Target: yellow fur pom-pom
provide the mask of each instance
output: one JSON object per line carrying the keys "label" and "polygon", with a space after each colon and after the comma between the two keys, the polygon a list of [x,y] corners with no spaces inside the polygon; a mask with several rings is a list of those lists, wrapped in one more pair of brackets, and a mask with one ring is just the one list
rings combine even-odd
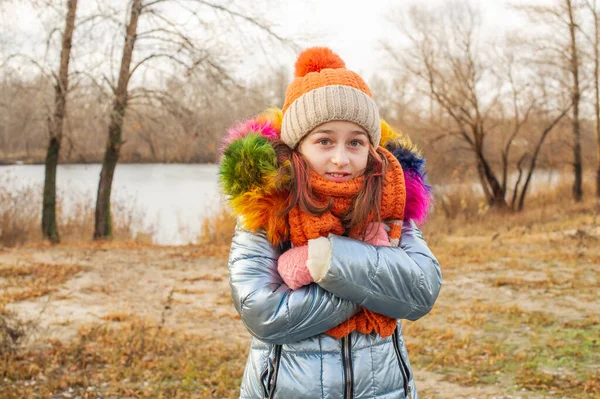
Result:
{"label": "yellow fur pom-pom", "polygon": [[244,227],[252,231],[260,229],[264,229],[270,242],[276,245],[286,238],[288,234],[288,229],[285,218],[279,214],[285,207],[285,195],[282,193],[274,193],[266,194],[260,189],[254,189],[232,199],[230,203],[235,214],[244,216]]}
{"label": "yellow fur pom-pom", "polygon": [[385,146],[390,143],[394,143],[405,149],[412,151],[418,152],[417,146],[411,141],[409,137],[400,131],[395,129],[384,120],[382,118],[380,121],[381,135],[380,146]]}
{"label": "yellow fur pom-pom", "polygon": [[266,110],[258,115],[258,121],[262,123],[263,122],[269,121],[272,125],[280,134],[281,130],[282,123],[283,117],[283,113],[281,109],[274,107]]}

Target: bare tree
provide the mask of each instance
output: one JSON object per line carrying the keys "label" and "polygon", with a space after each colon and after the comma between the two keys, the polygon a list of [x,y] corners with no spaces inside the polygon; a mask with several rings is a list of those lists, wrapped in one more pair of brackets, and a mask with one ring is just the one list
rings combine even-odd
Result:
{"label": "bare tree", "polygon": [[568,82],[562,81],[563,89],[569,92],[572,105],[572,113],[571,117],[573,140],[573,159],[572,163],[574,172],[573,197],[576,201],[581,201],[583,197],[583,187],[582,183],[583,169],[581,142],[580,108],[583,89],[581,85],[581,45],[579,41],[581,23],[578,11],[581,7],[581,3],[575,0],[560,0],[556,5],[537,6],[529,5],[516,7],[526,14],[533,22],[540,23],[547,28],[548,33],[540,37],[535,37],[530,40],[534,57],[533,62],[544,64],[557,71],[553,72],[559,76],[566,73],[570,78]]}
{"label": "bare tree", "polygon": [[[554,107],[551,97],[559,97],[556,95],[552,96],[549,93],[549,85],[542,76],[538,76],[538,89],[536,93],[536,100],[533,100],[535,105],[535,112],[539,121],[537,126],[541,126],[541,132],[531,155],[527,151],[523,154],[517,163],[518,176],[514,185],[513,196],[511,206],[513,210],[522,211],[524,208],[525,199],[528,192],[528,188],[536,168],[541,149],[550,132],[554,129],[565,116],[573,106],[572,102],[565,105],[559,103],[557,107]],[[523,174],[522,163],[529,157],[529,164],[524,183],[521,187],[520,185]]]}
{"label": "bare tree", "polygon": [[[37,143],[46,142],[47,132],[47,121],[50,109],[46,109],[51,91],[46,78],[38,75],[32,79],[24,79],[16,72],[7,68],[3,72],[3,78],[0,100],[0,111],[2,115],[2,121],[0,128],[0,150],[9,163],[15,154],[21,154],[28,149],[37,150]],[[26,153],[25,158],[31,155]]]}
{"label": "bare tree", "polygon": [[[499,71],[501,75],[506,77],[510,88],[508,93],[510,113],[507,115],[502,111],[501,118],[512,122],[508,138],[505,142],[501,150],[502,170],[502,186],[507,193],[508,177],[511,164],[510,153],[514,146],[515,141],[525,125],[528,121],[537,104],[534,95],[524,94],[529,91],[529,85],[517,82],[528,78],[523,74],[522,65],[518,65],[514,47],[508,46],[498,55],[500,67],[504,67],[504,71]],[[511,209],[515,211],[515,202],[522,173],[521,170],[521,165],[527,154],[526,151],[517,162],[518,176],[513,191],[513,199],[511,203]],[[543,142],[542,139],[537,147],[536,152],[538,152]],[[534,165],[530,170],[530,175],[533,173]],[[527,191],[523,190],[522,199]]]}
{"label": "bare tree", "polygon": [[456,137],[464,143],[469,151],[473,154],[479,179],[484,193],[490,205],[501,209],[506,206],[506,187],[494,172],[490,158],[486,151],[486,140],[489,136],[494,124],[492,116],[501,96],[500,87],[496,77],[490,73],[491,68],[478,42],[478,31],[481,21],[481,15],[469,4],[461,5],[455,3],[435,11],[436,15],[415,7],[411,8],[408,16],[409,20],[401,23],[394,21],[394,25],[403,27],[403,33],[409,38],[411,45],[410,49],[399,50],[389,43],[384,44],[384,48],[395,62],[411,74],[418,85],[417,90],[434,101],[454,123],[438,127],[444,130],[446,136]]}
{"label": "bare tree", "polygon": [[[108,138],[98,187],[95,216],[94,239],[110,238],[112,234],[110,201],[113,178],[121,150],[124,144],[123,131],[127,108],[135,102],[148,105],[158,101],[162,104],[171,102],[169,93],[160,87],[150,88],[150,80],[160,81],[162,75],[177,73],[188,75],[200,71],[219,82],[231,82],[235,81],[228,68],[237,60],[225,51],[234,44],[223,45],[219,40],[219,29],[228,28],[227,34],[236,33],[240,42],[257,35],[242,32],[240,26],[246,26],[252,32],[266,33],[268,37],[280,42],[285,41],[258,17],[252,16],[251,9],[242,9],[242,4],[235,5],[229,2],[220,3],[203,0],[180,1],[176,0],[130,0],[129,5],[128,20],[125,30],[125,37],[117,83],[111,85],[114,97],[108,132]],[[172,12],[176,6],[184,15],[198,23],[189,29],[204,37],[200,41],[189,31],[182,29],[181,24],[171,17],[177,13]],[[142,77],[151,76],[134,88],[129,87],[135,73],[142,70],[146,73]],[[210,18],[206,18],[205,13],[211,13],[219,19],[216,23],[210,23]],[[168,66],[172,71],[165,72],[160,66]]]}
{"label": "bare tree", "polygon": [[[499,124],[503,126],[502,120],[509,124],[501,130],[508,130],[508,137],[504,142],[501,149],[502,177],[502,186],[507,194],[509,192],[508,179],[509,172],[514,166],[517,174],[512,190],[511,211],[522,211],[530,183],[536,169],[541,150],[547,138],[572,107],[572,103],[563,104],[559,101],[560,93],[556,93],[549,81],[537,69],[526,66],[526,59],[522,59],[523,50],[522,44],[518,38],[513,37],[500,49],[495,57],[496,69],[501,81],[506,81],[508,88],[506,95],[509,112],[504,112],[504,106],[498,116]],[[514,149],[517,138],[529,144],[521,152],[515,166],[510,157],[510,152]],[[538,130],[541,132],[532,147],[530,141]],[[523,137],[522,130],[528,126],[528,135]],[[523,166],[527,162],[528,166],[526,173]],[[524,172],[526,177],[522,183]]]}
{"label": "bare tree", "polygon": [[66,110],[67,96],[69,84],[69,64],[71,56],[71,50],[78,0],[68,0],[64,31],[62,37],[62,43],[59,69],[54,86],[55,95],[54,106],[54,113],[49,119],[49,141],[45,164],[45,176],[43,198],[42,223],[42,229],[43,237],[53,242],[58,242],[60,239],[56,219],[56,174],[61,144],[63,137],[63,128]]}
{"label": "bare tree", "polygon": [[594,97],[593,102],[594,108],[597,157],[596,184],[596,197],[600,198],[600,87],[599,83],[600,73],[600,11],[597,7],[597,0],[586,0],[586,6],[591,14],[594,28],[593,37],[591,37],[590,43],[592,46],[593,68],[593,74],[592,78],[594,89]]}
{"label": "bare tree", "polygon": [[[61,144],[63,137],[63,129],[66,112],[67,97],[69,90],[69,68],[77,8],[77,0],[66,0],[66,14],[62,17],[63,11],[61,2],[40,2],[36,0],[31,0],[27,5],[38,10],[42,14],[51,11],[47,14],[57,13],[61,15],[61,19],[65,23],[62,31],[59,64],[57,70],[50,69],[47,57],[48,53],[55,53],[51,45],[54,34],[60,32],[54,19],[52,19],[52,26],[46,37],[46,51],[43,57],[23,53],[19,50],[7,57],[5,65],[16,59],[24,60],[27,64],[35,66],[40,71],[38,90],[43,99],[44,111],[48,136],[48,145],[46,149],[45,166],[45,176],[43,193],[42,218],[41,228],[43,237],[53,242],[60,241],[56,218],[56,174]],[[52,85],[54,98],[52,106],[45,98],[46,83]],[[26,149],[29,157],[30,142],[26,141]]]}
{"label": "bare tree", "polygon": [[572,87],[573,117],[574,160],[573,162],[574,172],[573,196],[576,201],[581,201],[583,197],[583,193],[582,178],[583,170],[581,152],[581,132],[579,110],[580,106],[581,94],[579,70],[580,70],[579,59],[579,48],[577,44],[577,40],[576,27],[579,23],[575,18],[572,1],[570,0],[564,0],[568,13],[568,21],[570,40],[570,72],[573,78]]}
{"label": "bare tree", "polygon": [[[530,65],[521,57],[525,53],[519,40],[512,39],[504,43],[480,43],[479,28],[482,16],[469,4],[452,3],[445,8],[433,10],[414,7],[404,16],[396,14],[391,21],[395,26],[401,26],[410,43],[407,48],[399,49],[389,42],[382,45],[399,70],[400,79],[407,84],[413,84],[415,91],[421,95],[420,108],[429,110],[429,116],[424,115],[439,133],[429,140],[431,144],[444,138],[463,143],[457,148],[472,154],[481,186],[489,205],[501,209],[522,210],[531,180],[536,168],[542,148],[548,136],[571,108],[572,104],[560,104],[555,97],[548,95],[548,86],[553,87],[553,82],[547,82],[538,69]],[[517,174],[516,181],[511,183],[509,176],[514,170]],[[541,81],[534,86],[534,78],[542,76]],[[406,79],[403,73],[408,73],[411,79]],[[512,200],[506,198],[512,190]],[[539,137],[533,143],[534,135]],[[399,22],[398,17],[406,18]]]}
{"label": "bare tree", "polygon": [[127,86],[131,75],[130,66],[136,38],[139,18],[143,7],[142,0],[133,0],[130,10],[129,21],[126,30],[118,82],[118,85],[114,91],[113,109],[110,118],[108,140],[101,172],[97,196],[95,215],[94,239],[112,237],[112,224],[110,208],[110,198],[114,173],[122,143],[122,128],[127,102]]}
{"label": "bare tree", "polygon": [[[26,100],[32,103],[37,103],[36,111],[44,120],[44,129],[48,139],[40,139],[31,132],[16,130],[25,144],[28,159],[30,146],[36,149],[42,147],[46,157],[35,155],[32,160],[45,159],[45,177],[43,193],[42,218],[41,230],[44,238],[57,243],[60,239],[56,218],[56,182],[58,162],[61,158],[60,150],[65,138],[70,153],[74,146],[74,140],[66,135],[68,114],[67,100],[82,82],[91,75],[86,69],[71,71],[77,57],[72,55],[73,49],[78,47],[74,41],[80,30],[85,27],[92,30],[96,27],[96,23],[111,17],[93,13],[78,18],[78,0],[29,0],[23,4],[35,11],[46,34],[43,38],[44,45],[34,39],[33,50],[23,50],[17,47],[4,61],[2,67],[7,68],[14,62],[17,68],[35,68],[39,74],[32,78],[28,72],[19,77],[24,81],[30,81],[37,92]],[[60,47],[54,44],[56,34],[60,34]],[[57,68],[52,65],[57,58]],[[64,29],[59,28],[58,24],[64,24]],[[15,128],[9,134],[15,136]],[[92,47],[88,41],[86,48]],[[57,20],[56,15],[61,15]],[[43,146],[47,142],[47,147]]]}

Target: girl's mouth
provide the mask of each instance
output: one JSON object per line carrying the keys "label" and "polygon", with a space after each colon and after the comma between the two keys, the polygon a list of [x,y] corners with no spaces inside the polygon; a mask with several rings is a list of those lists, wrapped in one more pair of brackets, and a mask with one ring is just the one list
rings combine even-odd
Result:
{"label": "girl's mouth", "polygon": [[344,172],[330,172],[325,174],[330,181],[337,182],[343,182],[349,180],[351,176],[350,173]]}

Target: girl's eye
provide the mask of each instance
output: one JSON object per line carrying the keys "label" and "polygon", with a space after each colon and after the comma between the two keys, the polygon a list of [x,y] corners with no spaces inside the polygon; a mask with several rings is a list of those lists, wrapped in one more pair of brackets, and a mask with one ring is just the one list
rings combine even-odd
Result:
{"label": "girl's eye", "polygon": [[363,145],[362,141],[358,140],[353,140],[355,141],[351,141],[350,144],[353,147],[358,147]]}
{"label": "girl's eye", "polygon": [[328,145],[332,142],[328,139],[321,139],[317,141],[319,142],[318,143],[322,145]]}

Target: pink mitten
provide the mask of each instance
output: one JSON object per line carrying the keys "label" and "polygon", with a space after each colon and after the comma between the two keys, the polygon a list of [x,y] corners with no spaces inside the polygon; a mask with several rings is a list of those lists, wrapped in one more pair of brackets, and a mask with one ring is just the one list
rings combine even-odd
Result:
{"label": "pink mitten", "polygon": [[278,272],[288,287],[295,290],[314,281],[307,267],[308,251],[308,245],[298,247],[295,247],[288,250],[281,255],[278,260]]}
{"label": "pink mitten", "polygon": [[366,233],[364,241],[365,242],[375,246],[391,246],[387,232],[385,228],[385,223],[380,222],[378,223],[369,223],[366,228]]}

